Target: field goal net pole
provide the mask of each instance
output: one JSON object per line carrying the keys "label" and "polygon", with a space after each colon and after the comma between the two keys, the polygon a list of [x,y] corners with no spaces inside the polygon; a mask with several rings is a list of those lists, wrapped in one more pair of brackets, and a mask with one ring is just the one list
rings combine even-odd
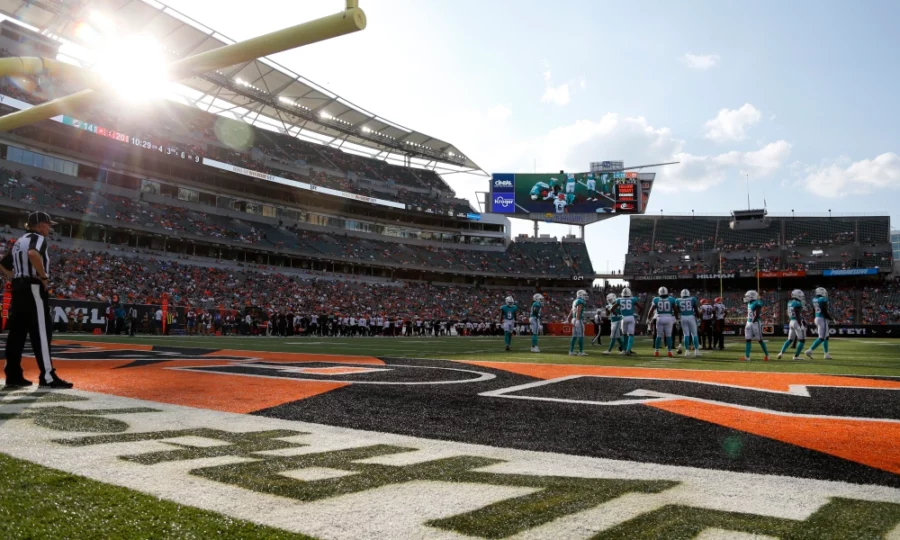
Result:
{"label": "field goal net pole", "polygon": [[[346,0],[346,9],[341,12],[234,44],[228,45],[173,62],[166,69],[167,80],[175,81],[227,67],[362,30],[366,27],[366,15],[358,6],[358,0]],[[47,75],[84,81],[89,88],[0,118],[0,132],[8,131],[62,114],[70,114],[89,106],[113,91],[108,83],[97,74],[88,70],[51,59],[28,57],[0,58],[0,76]]]}

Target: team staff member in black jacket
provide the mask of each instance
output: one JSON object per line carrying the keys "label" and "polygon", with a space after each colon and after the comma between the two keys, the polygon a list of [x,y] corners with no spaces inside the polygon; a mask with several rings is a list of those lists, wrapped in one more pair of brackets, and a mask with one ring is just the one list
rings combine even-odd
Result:
{"label": "team staff member in black jacket", "polygon": [[47,388],[72,388],[73,384],[58,377],[53,367],[50,352],[50,345],[52,328],[48,298],[49,282],[49,259],[47,238],[54,223],[46,212],[33,212],[27,217],[28,232],[16,241],[12,249],[0,263],[4,275],[12,280],[12,299],[9,311],[8,327],[9,331],[5,350],[6,362],[5,371],[7,387],[25,387],[33,384],[24,378],[21,363],[26,336],[30,334],[32,348],[40,371],[39,386]]}

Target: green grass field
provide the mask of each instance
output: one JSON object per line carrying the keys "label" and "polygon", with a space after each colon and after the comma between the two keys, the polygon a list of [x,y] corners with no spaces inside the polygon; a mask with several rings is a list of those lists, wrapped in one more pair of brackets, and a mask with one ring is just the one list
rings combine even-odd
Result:
{"label": "green grass field", "polygon": [[690,369],[789,372],[887,376],[900,376],[900,340],[851,338],[829,340],[833,360],[823,360],[821,346],[814,354],[815,360],[792,361],[790,348],[782,360],[774,360],[785,340],[777,337],[767,340],[770,356],[770,362],[763,362],[759,344],[754,344],[751,362],[740,362],[744,349],[743,340],[728,340],[724,351],[703,351],[700,358],[677,356],[673,360],[663,356],[654,358],[651,340],[645,337],[636,338],[634,349],[636,356],[629,357],[618,355],[615,350],[608,357],[600,353],[607,347],[591,346],[587,337],[585,347],[588,357],[568,357],[569,337],[541,337],[539,345],[542,353],[530,353],[530,337],[514,337],[511,351],[505,352],[502,337],[439,338],[427,337],[393,338],[371,337],[363,338],[265,337],[140,336],[133,338],[122,336],[59,335],[55,338],[122,343],[129,343],[176,347],[332,354],[460,360],[495,361],[650,367],[668,367]]}
{"label": "green grass field", "polygon": [[166,501],[125,488],[114,486],[29,463],[0,454],[0,537],[5,539],[64,538],[154,538],[205,539],[214,538],[293,539],[302,540],[310,537],[243,521],[226,516]]}

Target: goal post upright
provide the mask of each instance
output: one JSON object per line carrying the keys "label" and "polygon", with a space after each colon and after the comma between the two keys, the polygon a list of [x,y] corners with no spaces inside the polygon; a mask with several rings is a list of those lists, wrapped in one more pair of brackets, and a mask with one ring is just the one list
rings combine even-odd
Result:
{"label": "goal post upright", "polygon": [[[165,69],[169,81],[176,81],[259,58],[348,34],[365,29],[367,22],[365,14],[356,0],[346,0],[347,7],[344,11],[240,42],[224,46],[173,62]],[[0,118],[0,132],[8,131],[60,115],[80,110],[112,91],[107,82],[94,72],[51,59],[26,57],[0,58],[0,76],[33,75],[47,74],[68,78],[81,78],[89,88]]]}

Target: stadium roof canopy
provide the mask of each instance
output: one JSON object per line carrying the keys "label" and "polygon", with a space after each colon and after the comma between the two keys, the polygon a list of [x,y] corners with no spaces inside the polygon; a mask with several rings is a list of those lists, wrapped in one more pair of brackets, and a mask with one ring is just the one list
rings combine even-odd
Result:
{"label": "stadium roof canopy", "polygon": [[[268,58],[263,58],[181,81],[188,90],[184,99],[192,105],[216,114],[226,114],[254,125],[330,145],[350,152],[400,164],[432,169],[440,173],[471,172],[484,174],[481,168],[450,143],[404,127],[371,113]],[[236,42],[156,0],[107,0],[88,2],[62,2],[58,0],[0,0],[0,13],[27,25],[52,38],[79,45],[86,45],[77,32],[78,26],[98,12],[109,18],[115,25],[120,35],[146,35],[155,39],[171,53],[173,60],[193,55]]]}

